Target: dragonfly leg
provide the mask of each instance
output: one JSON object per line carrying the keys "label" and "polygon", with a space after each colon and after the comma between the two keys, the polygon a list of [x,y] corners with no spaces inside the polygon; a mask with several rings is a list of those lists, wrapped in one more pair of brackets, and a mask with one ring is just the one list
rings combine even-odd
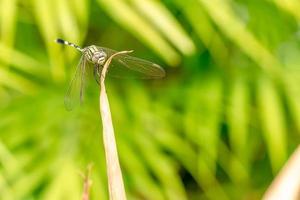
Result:
{"label": "dragonfly leg", "polygon": [[96,67],[98,68],[97,73],[99,78],[100,76],[104,79],[105,78],[102,73],[103,68],[102,68],[98,66]]}
{"label": "dragonfly leg", "polygon": [[94,67],[94,77],[97,83],[100,85],[99,76],[100,78],[99,73],[99,68],[96,64]]}

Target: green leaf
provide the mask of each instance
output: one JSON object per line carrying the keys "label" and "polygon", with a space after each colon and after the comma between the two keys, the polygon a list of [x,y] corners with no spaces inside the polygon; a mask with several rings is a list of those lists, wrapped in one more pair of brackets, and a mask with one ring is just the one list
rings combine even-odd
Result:
{"label": "green leaf", "polygon": [[259,42],[249,30],[247,30],[246,26],[241,19],[240,20],[233,10],[229,2],[230,1],[216,0],[197,0],[202,4],[209,14],[209,15],[216,24],[228,38],[232,40],[241,50],[258,64],[262,68],[268,72],[275,76],[279,75],[279,70],[281,65],[274,55],[262,44]]}
{"label": "green leaf", "polygon": [[207,165],[210,169],[211,173],[215,174],[216,167],[217,153],[219,138],[219,133],[220,123],[222,115],[221,113],[222,99],[222,87],[220,77],[212,75],[213,76],[203,77],[201,81],[195,81],[189,89],[185,103],[186,105],[186,111],[184,119],[185,129],[188,139],[199,147],[199,156],[198,154],[199,163],[203,162],[206,164],[200,164],[200,168],[202,165],[205,166],[202,170],[198,170],[200,180],[201,179],[207,179],[206,175],[210,174],[205,171]]}
{"label": "green leaf", "polygon": [[114,0],[108,1],[102,0],[98,0],[99,4],[114,20],[125,28],[135,36],[147,45],[165,60],[169,65],[175,65],[179,62],[180,58],[178,54],[162,37],[155,29],[140,16],[128,5],[122,0]]}
{"label": "green leaf", "polygon": [[284,1],[272,0],[274,4],[275,4],[280,8],[290,14],[295,17],[298,22],[300,21],[300,15],[299,11],[300,9],[300,5],[299,1],[295,0],[286,0]]}
{"label": "green leaf", "polygon": [[[59,32],[58,23],[54,20],[57,13],[56,13],[54,9],[56,5],[54,1],[46,1],[32,0],[34,14],[36,18],[38,27],[41,33],[47,48],[50,59],[52,76],[55,81],[59,82],[65,80],[64,60],[63,56],[59,50],[60,46],[53,41],[59,36]],[[39,17],[42,16],[44,17]]]}
{"label": "green leaf", "polygon": [[237,78],[233,81],[231,91],[229,95],[228,110],[228,120],[229,130],[230,144],[233,151],[241,161],[241,162],[247,166],[249,163],[248,146],[247,146],[249,134],[249,120],[250,114],[249,110],[250,100],[250,94],[248,86],[242,78]]}
{"label": "green leaf", "polygon": [[167,38],[185,55],[192,55],[195,51],[195,47],[193,42],[185,31],[178,22],[164,5],[160,2],[156,0],[146,0],[142,1],[136,0],[131,0],[140,12],[142,14],[150,20],[164,35]]}
{"label": "green leaf", "polygon": [[284,112],[282,108],[282,103],[273,83],[267,78],[263,77],[258,84],[258,93],[257,99],[261,123],[262,126],[264,139],[266,144],[272,168],[274,175],[282,166],[287,158],[287,138],[286,125],[284,116]]}
{"label": "green leaf", "polygon": [[14,73],[9,72],[1,68],[0,69],[0,84],[5,86],[19,91],[25,93],[31,94],[35,92],[38,88],[33,82],[27,79],[22,76],[18,75]]}
{"label": "green leaf", "polygon": [[180,0],[175,0],[174,2],[177,6],[184,14],[189,21],[197,35],[202,41],[205,46],[210,52],[217,63],[223,66],[226,62],[228,54],[228,50],[221,36],[216,29],[214,25],[205,11],[201,5],[195,0],[188,0],[184,1]]}
{"label": "green leaf", "polygon": [[[0,44],[0,52],[1,52],[0,56],[0,60],[4,63],[8,65],[12,65],[20,70],[21,70],[28,73],[33,74],[36,76],[46,78],[47,73],[47,69],[43,66],[44,65],[35,59],[13,48],[11,48],[1,43]],[[13,55],[14,59],[11,59],[11,55]]]}
{"label": "green leaf", "polygon": [[[17,16],[17,0],[1,0],[0,3],[0,41],[8,47],[11,48],[14,46],[16,28]],[[13,55],[11,54],[9,59],[13,58]]]}

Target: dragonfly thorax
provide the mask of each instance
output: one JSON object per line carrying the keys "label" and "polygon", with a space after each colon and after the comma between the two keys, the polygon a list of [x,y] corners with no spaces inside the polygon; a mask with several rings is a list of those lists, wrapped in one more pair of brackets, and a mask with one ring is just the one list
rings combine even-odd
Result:
{"label": "dragonfly thorax", "polygon": [[105,63],[107,56],[107,55],[103,50],[99,49],[94,45],[92,45],[90,46],[85,48],[84,51],[84,55],[87,59],[90,62],[94,64],[103,65]]}

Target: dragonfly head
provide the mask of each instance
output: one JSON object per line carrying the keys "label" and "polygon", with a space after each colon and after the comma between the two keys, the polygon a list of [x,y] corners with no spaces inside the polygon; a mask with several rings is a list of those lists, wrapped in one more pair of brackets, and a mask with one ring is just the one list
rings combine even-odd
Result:
{"label": "dragonfly head", "polygon": [[93,46],[86,47],[83,52],[84,52],[84,55],[88,60],[89,61],[94,64],[103,65],[105,63],[107,56],[107,54],[102,50],[97,48],[96,46],[92,45]]}

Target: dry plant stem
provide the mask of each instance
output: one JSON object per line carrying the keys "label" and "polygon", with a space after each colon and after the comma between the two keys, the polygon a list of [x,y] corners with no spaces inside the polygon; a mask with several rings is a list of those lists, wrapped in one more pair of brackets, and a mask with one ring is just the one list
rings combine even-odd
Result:
{"label": "dry plant stem", "polygon": [[92,164],[89,164],[87,168],[87,170],[85,174],[84,173],[80,173],[80,174],[84,181],[83,187],[83,191],[82,200],[89,200],[89,196],[90,190],[92,183],[91,179],[90,179],[92,167]]}
{"label": "dry plant stem", "polygon": [[283,168],[279,173],[271,185],[268,189],[263,198],[263,200],[279,200],[283,199],[290,200],[296,200],[300,199],[300,146],[298,146],[298,147],[288,161]]}
{"label": "dry plant stem", "polygon": [[111,62],[114,56],[131,53],[133,51],[122,51],[114,54],[110,56],[104,65],[101,73],[100,82],[100,109],[103,127],[103,137],[104,147],[106,158],[106,163],[108,180],[110,200],[125,200],[126,198],[124,185],[120,166],[118,156],[114,133],[113,125],[111,115],[110,109],[105,87],[105,79],[106,73]]}

